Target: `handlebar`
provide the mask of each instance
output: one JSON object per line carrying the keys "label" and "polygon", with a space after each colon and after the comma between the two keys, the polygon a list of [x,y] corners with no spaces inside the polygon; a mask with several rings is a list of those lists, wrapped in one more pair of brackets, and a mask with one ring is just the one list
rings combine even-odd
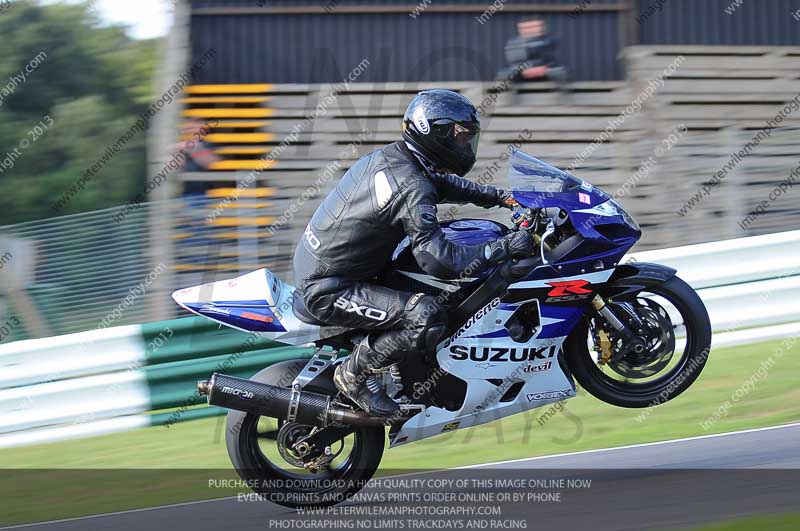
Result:
{"label": "handlebar", "polygon": [[551,218],[548,223],[544,232],[541,236],[540,247],[540,255],[542,263],[546,265],[549,263],[545,255],[546,241],[549,237],[555,234],[556,230],[556,226],[552,218]]}
{"label": "handlebar", "polygon": [[553,250],[547,243],[547,239],[556,234],[558,227],[563,224],[567,217],[566,212],[559,208],[555,207],[539,209],[534,209],[521,207],[513,210],[512,209],[511,218],[512,223],[517,230],[525,230],[531,232],[534,238],[535,243],[539,246],[539,258],[542,264],[549,264],[545,252]]}

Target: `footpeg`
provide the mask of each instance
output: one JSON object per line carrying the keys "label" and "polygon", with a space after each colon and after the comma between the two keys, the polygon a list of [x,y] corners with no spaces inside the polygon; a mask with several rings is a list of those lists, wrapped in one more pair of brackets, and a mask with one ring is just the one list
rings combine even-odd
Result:
{"label": "footpeg", "polygon": [[300,394],[304,387],[315,377],[322,373],[330,365],[337,359],[337,352],[318,349],[306,365],[297,376],[292,383],[290,401],[287,416],[287,421],[294,422],[296,418],[300,402]]}

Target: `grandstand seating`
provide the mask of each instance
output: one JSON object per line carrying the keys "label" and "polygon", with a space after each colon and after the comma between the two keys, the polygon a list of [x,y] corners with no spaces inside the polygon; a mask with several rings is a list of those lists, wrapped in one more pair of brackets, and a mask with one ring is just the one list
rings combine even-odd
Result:
{"label": "grandstand seating", "polygon": [[205,120],[216,120],[216,127],[205,138],[206,142],[217,145],[214,151],[223,159],[212,164],[209,169],[215,171],[258,170],[267,169],[273,165],[270,161],[263,160],[263,156],[270,151],[266,144],[275,141],[275,135],[267,130],[271,122],[264,120],[275,112],[270,106],[272,85],[262,84],[240,84],[238,85],[194,85],[187,88],[181,101],[184,106],[183,117]]}
{"label": "grandstand seating", "polygon": [[[561,167],[573,166],[573,172],[614,194],[625,184],[680,123],[689,129],[674,146],[656,157],[657,163],[621,200],[641,224],[645,233],[639,249],[657,248],[797,228],[800,223],[796,197],[777,201],[758,223],[744,229],[737,224],[798,164],[797,127],[800,111],[789,115],[762,145],[757,147],[699,206],[683,217],[676,213],[760,128],[800,91],[800,48],[751,47],[637,46],[625,50],[628,81],[571,83],[564,92],[551,83],[518,83],[506,90],[499,82],[352,84],[340,93],[331,85],[196,85],[186,89],[184,116],[221,121],[207,139],[223,159],[209,172],[182,175],[183,179],[225,183],[226,188],[257,169],[255,188],[272,187],[270,197],[233,201],[235,214],[214,222],[232,229],[221,233],[235,238],[223,251],[228,267],[263,265],[267,256],[279,271],[288,265],[292,248],[319,198],[302,194],[317,182],[322,196],[359,156],[398,138],[400,119],[409,100],[419,90],[432,87],[449,88],[464,93],[485,111],[479,161],[471,176],[504,187],[506,168],[496,170],[500,155],[515,140],[523,150]],[[652,97],[640,98],[648,84],[681,54],[685,59]],[[504,213],[459,206],[451,215],[481,215],[503,219]],[[609,139],[593,147],[586,159],[576,159],[617,118]],[[638,95],[644,106],[621,121],[617,119]],[[246,260],[237,260],[235,254],[244,249],[241,238],[254,239]],[[267,236],[264,224],[279,219],[280,230]],[[279,149],[280,142],[300,127],[295,141]],[[274,162],[264,158],[278,148]],[[285,255],[276,259],[276,247]],[[258,251],[266,245],[274,252]],[[296,208],[287,216],[290,204]]]}

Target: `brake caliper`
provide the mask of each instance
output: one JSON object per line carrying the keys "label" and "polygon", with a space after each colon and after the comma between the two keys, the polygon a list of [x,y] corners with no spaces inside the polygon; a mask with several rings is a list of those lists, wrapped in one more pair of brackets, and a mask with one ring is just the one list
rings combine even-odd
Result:
{"label": "brake caliper", "polygon": [[599,328],[598,332],[599,340],[599,365],[605,365],[611,358],[613,354],[612,343],[608,334],[605,330]]}

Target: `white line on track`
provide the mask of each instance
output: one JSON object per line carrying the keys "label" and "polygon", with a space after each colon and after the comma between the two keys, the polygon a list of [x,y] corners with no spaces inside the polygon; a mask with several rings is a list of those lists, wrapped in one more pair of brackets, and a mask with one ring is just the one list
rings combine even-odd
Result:
{"label": "white line on track", "polygon": [[664,445],[730,436],[783,429],[795,427],[800,427],[800,422],[782,425],[713,434],[661,441],[628,445],[623,446],[589,450],[518,459],[502,461],[457,467],[454,469],[467,469],[515,463],[541,460],[613,451]]}
{"label": "white line on track", "polygon": [[114,516],[149,511],[177,507],[208,503],[226,500],[232,500],[236,497],[229,497],[225,498],[220,498],[201,500],[151,507],[114,512],[61,519],[57,520],[47,521],[17,525],[5,527],[0,527],[0,530],[18,529],[35,526],[40,526],[98,518]]}
{"label": "white line on track", "polygon": [[[666,445],[693,441],[777,430],[796,427],[800,427],[800,422],[790,423],[790,424],[743,430],[654,442],[566,453],[502,461],[457,467],[452,468],[458,470],[468,469],[557,458],[629,449]],[[6,527],[0,527],[0,530],[22,529],[27,527],[40,526],[127,514],[200,504],[237,499],[234,497],[212,499],[187,502],[115,512],[48,521],[24,524]],[[423,471],[422,473],[433,473],[438,471]]]}

